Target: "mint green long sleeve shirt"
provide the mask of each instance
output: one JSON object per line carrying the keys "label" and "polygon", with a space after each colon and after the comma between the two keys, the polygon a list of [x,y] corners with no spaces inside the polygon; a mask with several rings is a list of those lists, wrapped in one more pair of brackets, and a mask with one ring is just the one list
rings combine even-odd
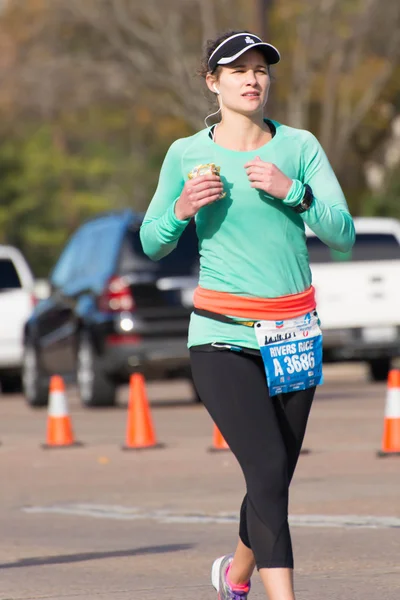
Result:
{"label": "mint green long sleeve shirt", "polygon": [[[230,150],[216,144],[205,129],[190,137],[175,141],[169,149],[161,169],[158,185],[144,218],[140,233],[143,250],[152,260],[159,260],[174,250],[181,234],[191,219],[179,221],[174,212],[175,204],[181,193],[189,172],[197,165],[212,162],[221,168],[221,177],[226,194],[224,198],[200,209],[195,217],[196,229],[199,242],[200,267],[199,284],[204,288],[249,297],[273,298],[302,292],[312,284],[305,232],[305,224],[329,247],[344,252],[350,250],[355,240],[354,224],[338,181],[320,144],[310,132],[289,127],[272,120],[276,130],[275,136],[265,145],[255,150],[242,152]],[[211,343],[215,341],[253,348],[258,348],[253,329],[239,325],[222,323],[193,314],[190,322],[188,346]],[[257,156],[267,162],[273,163],[294,182],[284,200],[277,199],[262,191],[251,188],[244,165]],[[305,183],[311,186],[314,196],[312,207],[301,215],[290,209],[302,201]]]}

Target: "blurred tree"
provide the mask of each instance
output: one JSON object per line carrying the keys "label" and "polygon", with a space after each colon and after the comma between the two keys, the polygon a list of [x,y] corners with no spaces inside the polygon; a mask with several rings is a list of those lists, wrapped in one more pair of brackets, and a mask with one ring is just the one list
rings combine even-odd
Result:
{"label": "blurred tree", "polygon": [[[0,188],[0,241],[17,245],[25,252],[39,275],[45,275],[52,264],[69,234],[83,221],[101,211],[133,206],[138,210],[145,210],[154,185],[154,178],[167,146],[166,141],[159,147],[152,141],[152,131],[146,131],[146,115],[142,112],[134,117],[141,120],[141,127],[136,129],[128,120],[133,118],[131,111],[115,112],[95,110],[85,114],[75,114],[59,117],[56,121],[27,129],[22,136],[3,148],[3,158],[0,162],[1,183]],[[163,120],[161,124],[161,140],[170,137],[171,128],[176,129],[176,125]],[[135,131],[137,136],[132,140]]]}
{"label": "blurred tree", "polygon": [[[53,260],[62,241],[77,224],[98,210],[129,205],[141,210],[146,207],[156,184],[160,163],[171,141],[201,128],[214,100],[196,75],[204,41],[222,30],[255,27],[260,1],[228,0],[123,0],[13,0],[5,4],[0,15],[0,115],[0,162],[8,173],[1,183],[0,239],[13,240],[33,254],[41,274]],[[365,195],[369,180],[368,165],[382,162],[391,137],[392,125],[400,111],[400,71],[399,67],[400,3],[396,0],[386,0],[384,11],[377,0],[290,0],[268,3],[268,23],[258,23],[257,32],[267,27],[271,41],[281,49],[282,61],[274,70],[272,117],[293,126],[307,128],[317,135],[332,161],[355,213],[362,213],[379,206],[378,195]]]}
{"label": "blurred tree", "polygon": [[109,166],[100,156],[86,156],[80,151],[79,156],[69,155],[65,152],[63,136],[53,127],[43,126],[32,134],[27,140],[18,140],[8,146],[7,154],[0,163],[1,171],[6,170],[6,186],[2,177],[0,190],[0,240],[18,246],[27,256],[39,275],[45,275],[67,235],[84,219],[102,210],[110,207],[107,197],[95,191],[100,186]]}
{"label": "blurred tree", "polygon": [[13,145],[9,144],[0,146],[0,238],[0,243],[6,243],[9,241],[6,234],[9,226],[10,216],[14,204],[18,201],[20,194],[20,183],[23,172],[23,165],[17,154]]}
{"label": "blurred tree", "polygon": [[364,207],[363,214],[370,216],[381,216],[392,217],[400,219],[400,204],[399,200],[400,196],[400,175],[398,170],[393,170],[389,175],[386,180],[384,189],[381,190],[374,193],[365,194],[364,199]]}
{"label": "blurred tree", "polygon": [[[313,130],[319,138],[335,168],[341,173],[346,169],[350,155],[354,153],[354,142],[360,135],[366,139],[364,132],[368,128],[386,130],[396,112],[382,111],[382,105],[392,99],[400,86],[392,84],[398,82],[400,51],[400,3],[394,0],[387,0],[383,11],[379,0],[309,0],[305,2],[286,2],[276,7],[274,23],[275,30],[282,32],[282,50],[286,52],[290,60],[284,61],[280,73],[278,91],[286,105],[286,121],[294,126]],[[372,143],[369,150],[375,150]]]}
{"label": "blurred tree", "polygon": [[[375,151],[375,136],[364,133],[370,129],[385,132],[396,112],[382,111],[382,103],[390,103],[399,86],[393,84],[399,77],[400,39],[400,3],[396,0],[387,0],[383,12],[379,0],[288,0],[284,3],[267,3],[254,0],[254,15],[260,15],[260,4],[268,6],[269,29],[282,53],[283,59],[276,72],[273,116],[295,127],[311,129],[319,138],[340,178],[349,189],[365,186],[363,165],[366,155]],[[86,60],[103,57],[116,62],[124,72],[127,87],[138,90],[138,84],[154,95],[149,100],[157,113],[168,113],[183,119],[194,129],[202,127],[210,99],[194,75],[199,61],[201,41],[228,25],[223,8],[228,9],[226,3],[201,0],[171,0],[161,5],[157,0],[148,0],[145,4],[133,0],[87,0],[84,4],[78,0],[57,0],[64,21],[69,18],[90,30],[101,46],[100,54],[96,43],[85,51]],[[235,27],[250,25],[248,2],[236,0],[229,10],[229,25]],[[363,141],[362,157],[358,151],[360,137]]]}

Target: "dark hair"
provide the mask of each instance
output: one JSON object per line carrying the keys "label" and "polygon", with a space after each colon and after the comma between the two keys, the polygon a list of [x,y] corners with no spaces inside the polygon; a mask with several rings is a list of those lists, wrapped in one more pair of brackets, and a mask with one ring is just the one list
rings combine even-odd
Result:
{"label": "dark hair", "polygon": [[[230,37],[237,34],[244,33],[254,35],[252,32],[245,30],[231,30],[225,32],[221,34],[216,38],[207,40],[205,44],[204,52],[203,56],[198,74],[205,79],[207,74],[209,73],[209,68],[208,63],[209,59],[212,54],[221,43]],[[217,66],[212,73],[217,75],[221,67]],[[268,72],[269,70],[269,64],[268,66]]]}

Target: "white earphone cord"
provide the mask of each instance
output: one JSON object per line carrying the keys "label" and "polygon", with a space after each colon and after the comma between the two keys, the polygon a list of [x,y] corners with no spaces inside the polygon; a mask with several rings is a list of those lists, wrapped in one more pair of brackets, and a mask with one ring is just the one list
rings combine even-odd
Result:
{"label": "white earphone cord", "polygon": [[205,117],[204,122],[206,127],[210,127],[207,122],[208,119],[213,116],[218,114],[221,110],[221,108],[220,107],[217,111],[206,116],[206,119]]}
{"label": "white earphone cord", "polygon": [[[213,116],[218,114],[221,110],[222,102],[222,98],[220,98],[220,105],[217,111],[208,115],[204,120],[204,122],[206,127],[210,127],[207,122],[208,119]],[[212,131],[211,136],[212,134],[212,138],[214,141],[214,131]],[[216,89],[216,93],[219,94],[219,91],[215,88]]]}

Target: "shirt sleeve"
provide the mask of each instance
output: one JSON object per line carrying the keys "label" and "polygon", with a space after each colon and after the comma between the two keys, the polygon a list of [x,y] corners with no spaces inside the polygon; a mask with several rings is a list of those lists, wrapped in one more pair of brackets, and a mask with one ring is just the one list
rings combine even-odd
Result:
{"label": "shirt sleeve", "polygon": [[166,155],[161,169],[157,188],[145,215],[140,231],[140,237],[143,249],[146,255],[153,260],[159,260],[169,254],[176,246],[182,233],[191,219],[180,220],[176,217],[174,207],[182,191],[185,182],[182,175],[181,164],[180,139],[171,145]]}
{"label": "shirt sleeve", "polygon": [[314,198],[311,208],[300,215],[308,227],[326,244],[333,249],[346,252],[352,248],[355,240],[355,230],[353,220],[351,216],[342,190],[325,153],[315,136],[308,132],[301,151],[301,180],[295,179],[284,202],[287,206],[294,207],[300,203],[304,194],[304,184],[308,184],[312,189]]}

